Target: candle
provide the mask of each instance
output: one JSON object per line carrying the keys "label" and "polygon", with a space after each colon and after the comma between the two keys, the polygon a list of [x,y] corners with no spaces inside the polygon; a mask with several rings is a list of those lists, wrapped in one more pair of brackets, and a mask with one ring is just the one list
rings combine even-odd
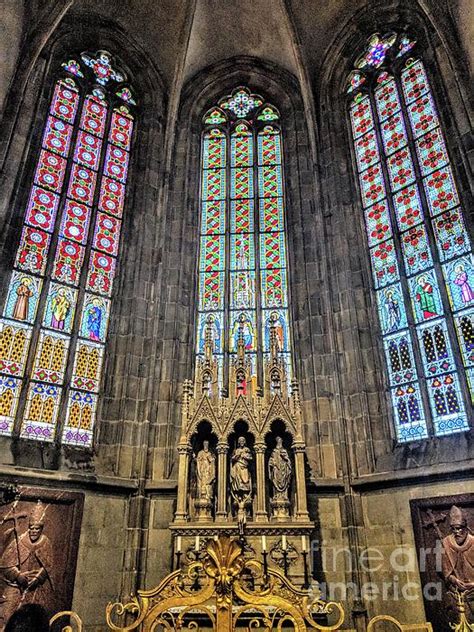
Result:
{"label": "candle", "polygon": [[197,552],[199,551],[200,543],[200,537],[198,534],[195,539],[195,551]]}
{"label": "candle", "polygon": [[182,540],[181,536],[179,534],[176,538],[176,551],[177,553],[181,552]]}
{"label": "candle", "polygon": [[264,535],[262,535],[262,551],[267,551],[267,547],[266,536]]}
{"label": "candle", "polygon": [[287,547],[287,540],[286,535],[282,535],[282,549],[286,551]]}
{"label": "candle", "polygon": [[307,536],[303,535],[301,537],[301,547],[302,551],[307,551],[307,542],[306,537]]}

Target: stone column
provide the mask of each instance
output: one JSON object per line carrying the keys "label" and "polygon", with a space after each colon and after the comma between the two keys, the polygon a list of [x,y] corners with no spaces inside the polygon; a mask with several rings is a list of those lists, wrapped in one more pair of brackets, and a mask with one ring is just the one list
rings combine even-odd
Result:
{"label": "stone column", "polygon": [[303,442],[295,442],[292,446],[295,458],[296,493],[296,520],[302,522],[309,521],[309,516],[307,508],[307,503],[305,477],[305,465],[304,460],[305,446]]}
{"label": "stone column", "polygon": [[216,449],[218,457],[217,468],[217,503],[216,520],[227,520],[227,461],[228,447],[227,443],[218,443]]}
{"label": "stone column", "polygon": [[266,445],[263,443],[257,443],[254,447],[256,458],[256,480],[257,486],[256,507],[255,522],[268,522],[268,517],[266,507],[265,462],[265,455]]}
{"label": "stone column", "polygon": [[186,522],[188,517],[187,504],[189,477],[189,465],[192,448],[187,442],[186,444],[180,444],[177,448],[179,456],[178,467],[178,483],[177,504],[177,508],[175,516],[175,522]]}

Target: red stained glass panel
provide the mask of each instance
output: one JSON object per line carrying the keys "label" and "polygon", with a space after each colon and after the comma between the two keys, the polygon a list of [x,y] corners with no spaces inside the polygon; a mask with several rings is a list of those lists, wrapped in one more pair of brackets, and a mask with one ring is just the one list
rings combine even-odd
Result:
{"label": "red stained glass panel", "polygon": [[75,161],[80,163],[85,166],[95,170],[97,169],[100,157],[100,151],[102,143],[101,139],[87,132],[81,130],[78,134],[75,147],[74,158]]}
{"label": "red stained glass panel", "polygon": [[63,212],[63,216],[61,226],[61,236],[84,244],[87,239],[87,234],[90,218],[90,211],[86,205],[70,200],[66,200],[65,206]]}
{"label": "red stained glass panel", "polygon": [[108,254],[117,255],[121,224],[120,220],[102,213],[98,213],[96,221],[93,244],[95,248]]}
{"label": "red stained glass panel", "polygon": [[92,203],[95,185],[96,173],[78,164],[74,164],[71,173],[68,191],[68,196],[80,202],[91,205]]}
{"label": "red stained glass panel", "polygon": [[50,242],[50,235],[43,231],[27,226],[26,225],[23,229],[19,248],[17,254],[15,266],[19,268],[37,274],[44,274]]}
{"label": "red stained glass panel", "polygon": [[35,175],[35,182],[39,185],[58,193],[60,193],[62,187],[66,165],[66,160],[60,156],[42,149]]}
{"label": "red stained glass panel", "polygon": [[126,182],[129,154],[124,150],[118,147],[108,144],[104,168],[104,174],[125,183]]}
{"label": "red stained glass panel", "polygon": [[47,122],[43,138],[43,147],[61,155],[62,156],[66,157],[69,151],[71,135],[72,133],[72,126],[64,121],[49,115]]}
{"label": "red stained glass panel", "polygon": [[80,126],[82,129],[98,136],[102,137],[104,133],[107,111],[107,107],[105,103],[95,96],[88,96],[85,100],[82,112]]}
{"label": "red stained glass panel", "polygon": [[88,269],[87,284],[87,290],[110,296],[111,294],[115,272],[116,263],[116,259],[113,257],[97,251],[92,251]]}
{"label": "red stained glass panel", "polygon": [[114,144],[126,150],[130,149],[131,138],[133,127],[133,120],[128,116],[115,110],[112,114],[112,120],[109,135],[109,141]]}
{"label": "red stained glass panel", "polygon": [[101,183],[100,197],[98,206],[100,210],[105,211],[121,218],[123,209],[125,190],[125,186],[121,183],[109,178],[103,177]]}
{"label": "red stained glass panel", "polygon": [[84,247],[75,242],[69,241],[63,238],[60,238],[57,245],[52,276],[57,281],[74,285],[78,285],[80,273],[84,257]]}
{"label": "red stained glass panel", "polygon": [[37,186],[33,186],[31,192],[26,214],[25,222],[36,228],[40,228],[51,233],[54,227],[55,219],[59,202],[59,196],[47,190]]}
{"label": "red stained glass panel", "polygon": [[75,119],[79,99],[79,95],[76,89],[72,86],[63,81],[59,81],[56,85],[50,110],[51,114],[61,118],[68,123],[73,123]]}

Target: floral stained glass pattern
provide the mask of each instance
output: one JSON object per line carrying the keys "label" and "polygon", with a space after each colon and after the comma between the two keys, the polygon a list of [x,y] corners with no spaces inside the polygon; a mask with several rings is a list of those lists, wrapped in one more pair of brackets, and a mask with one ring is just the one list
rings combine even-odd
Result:
{"label": "floral stained glass pattern", "polygon": [[[392,66],[392,60],[402,58],[416,46],[416,41],[405,34],[372,35],[366,51],[356,62],[356,68],[347,80],[353,82],[353,73],[359,73],[357,84],[351,91],[349,112],[372,270],[398,439],[403,442],[428,435],[426,420],[430,416],[437,436],[468,429],[468,402],[463,393],[458,375],[462,369],[452,348],[459,344],[466,372],[467,383],[472,387],[470,376],[474,362],[473,353],[474,272],[470,245],[444,139],[426,72],[421,59],[409,59],[400,66]],[[458,339],[452,337],[447,322],[453,314]],[[420,367],[415,364],[414,348],[419,349],[422,361]],[[421,395],[424,390],[430,409],[425,410]],[[402,87],[400,92],[397,83],[397,71]],[[412,319],[415,327],[407,328]],[[451,314],[446,308],[449,300]],[[387,184],[391,195],[387,198]]]}
{"label": "floral stained glass pattern", "polygon": [[[79,61],[73,59],[61,64],[61,72],[66,75],[56,82],[42,136],[19,244],[0,323],[0,434],[20,433],[20,437],[52,442],[60,432],[63,442],[81,446],[91,446],[97,403],[97,394],[101,377],[114,276],[116,271],[130,151],[135,121],[130,107],[137,103],[109,53],[101,51],[95,55],[84,54]],[[25,376],[25,366],[31,367],[31,372]],[[58,419],[66,419],[65,424],[58,425]],[[72,382],[64,381],[69,374]]]}

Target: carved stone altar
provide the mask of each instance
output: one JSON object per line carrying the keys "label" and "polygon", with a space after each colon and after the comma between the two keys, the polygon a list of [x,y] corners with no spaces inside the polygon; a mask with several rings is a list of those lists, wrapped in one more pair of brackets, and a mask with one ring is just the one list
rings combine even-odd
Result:
{"label": "carved stone altar", "polygon": [[[229,390],[226,394],[219,390],[218,360],[214,355],[214,340],[211,321],[205,331],[204,357],[198,362],[194,383],[185,381],[183,392],[181,436],[177,447],[179,456],[177,508],[174,521],[170,526],[174,534],[175,552],[184,554],[183,561],[192,550],[198,554],[206,541],[220,535],[245,535],[248,543],[257,554],[282,549],[285,569],[294,579],[303,578],[313,524],[308,516],[305,481],[305,444],[302,433],[301,414],[297,380],[288,380],[286,364],[280,356],[276,324],[270,326],[270,353],[263,365],[263,386],[259,389],[252,378],[250,359],[246,356],[243,321],[237,336],[237,352],[232,358],[229,369]],[[199,470],[199,458],[204,466]]]}

